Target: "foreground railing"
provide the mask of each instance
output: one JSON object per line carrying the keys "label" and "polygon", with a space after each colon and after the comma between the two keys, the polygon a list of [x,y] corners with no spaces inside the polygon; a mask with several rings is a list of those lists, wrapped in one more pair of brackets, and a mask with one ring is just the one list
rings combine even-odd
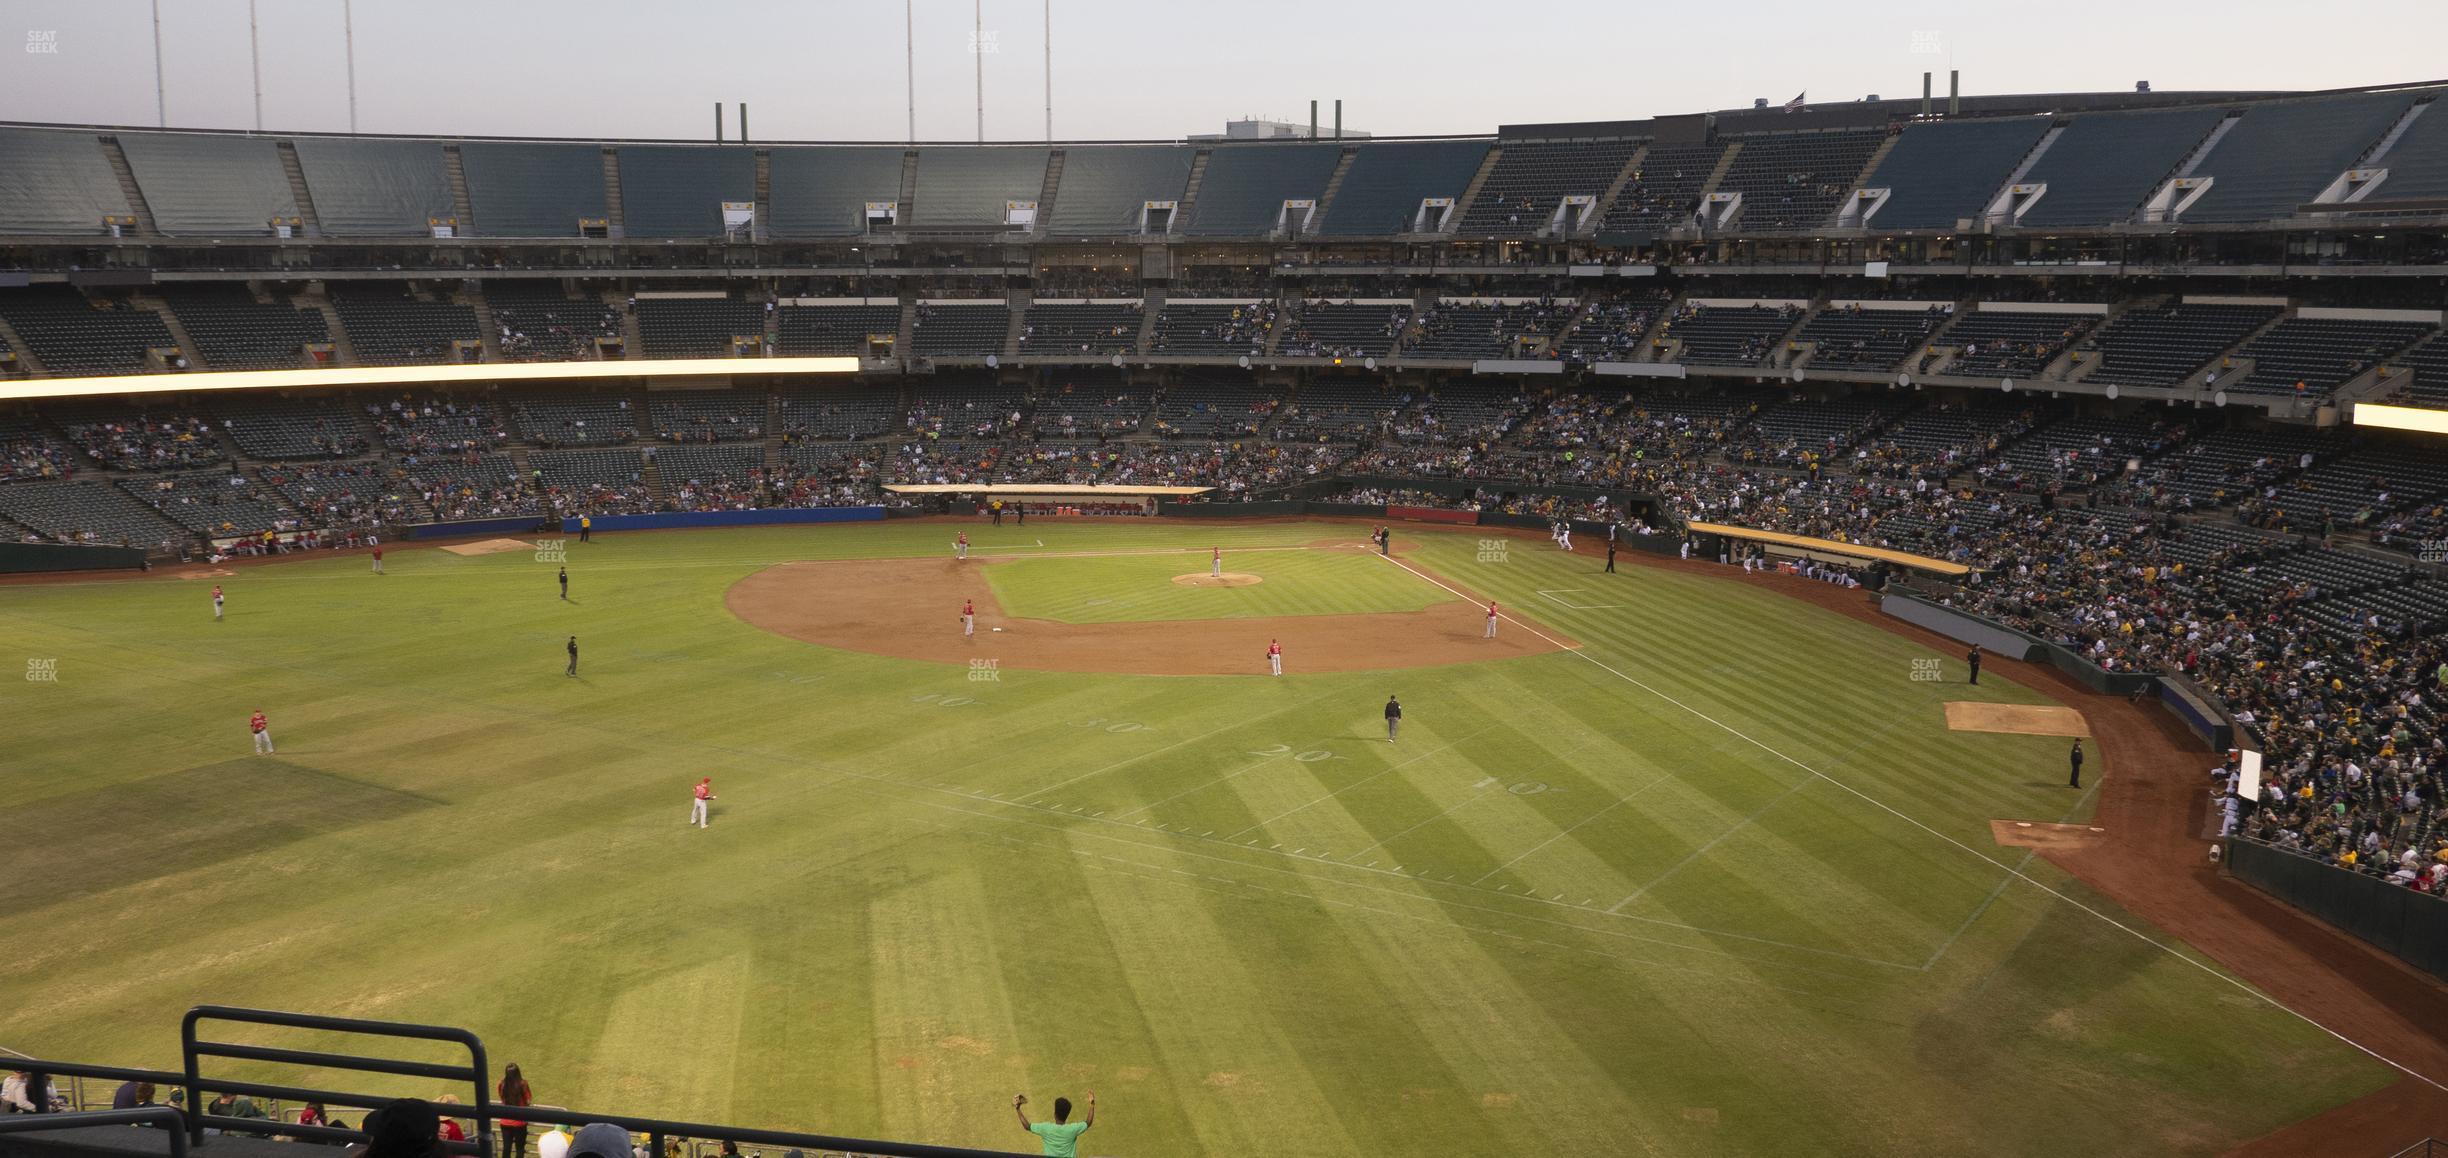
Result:
{"label": "foreground railing", "polygon": [[0,1117],[0,1135],[82,1129],[92,1127],[131,1126],[159,1126],[168,1140],[170,1158],[187,1158],[189,1145],[188,1126],[183,1115],[174,1108],[166,1106],[150,1106],[137,1108],[68,1113],[13,1114]]}
{"label": "foreground railing", "polygon": [[[367,1141],[365,1131],[283,1122],[278,1116],[251,1118],[210,1114],[208,1095],[231,1094],[362,1110],[395,1100],[387,1095],[216,1076],[205,1071],[206,1061],[239,1061],[438,1081],[468,1089],[473,1096],[463,1104],[436,1105],[442,1117],[475,1121],[470,1141],[443,1144],[444,1152],[492,1158],[495,1123],[503,1118],[572,1128],[605,1122],[650,1139],[651,1153],[664,1156],[674,1141],[733,1143],[875,1158],[1011,1158],[1007,1152],[688,1122],[542,1106],[504,1106],[491,1099],[492,1076],[483,1044],[474,1034],[457,1028],[217,1006],[191,1008],[182,1021],[182,1069],[176,1072],[36,1059],[13,1060],[10,1067],[55,1077],[110,1079],[184,1091],[187,1110],[152,1105],[133,1110],[0,1117],[0,1132],[74,1128],[89,1125],[161,1124],[174,1136],[172,1158],[183,1158],[190,1143],[204,1144],[207,1131],[340,1143]],[[365,1054],[260,1046],[202,1038],[197,1030],[206,1023],[253,1025],[458,1046],[465,1051],[465,1062],[428,1062]]]}

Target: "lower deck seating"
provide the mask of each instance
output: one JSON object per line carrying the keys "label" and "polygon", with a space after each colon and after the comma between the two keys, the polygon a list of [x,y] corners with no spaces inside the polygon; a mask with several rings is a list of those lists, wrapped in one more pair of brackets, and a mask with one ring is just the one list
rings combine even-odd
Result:
{"label": "lower deck seating", "polygon": [[761,391],[735,390],[656,392],[649,395],[649,415],[658,438],[666,442],[699,443],[756,440],[764,437],[769,397]]}
{"label": "lower deck seating", "polygon": [[191,535],[118,486],[105,481],[25,481],[0,485],[0,515],[55,541],[166,550],[188,541]]}
{"label": "lower deck seating", "polygon": [[779,394],[780,434],[794,444],[806,439],[829,440],[870,438],[899,428],[906,417],[898,389],[857,386],[831,388],[818,386],[786,389]]}
{"label": "lower deck seating", "polygon": [[618,444],[633,441],[637,435],[636,418],[626,397],[603,394],[564,394],[540,393],[511,399],[509,408],[521,434],[529,441],[543,447],[562,447]]}
{"label": "lower deck seating", "polygon": [[269,530],[286,532],[304,525],[274,490],[235,470],[188,473],[163,473],[121,480],[121,487],[168,518],[191,531],[220,536],[257,534]]}

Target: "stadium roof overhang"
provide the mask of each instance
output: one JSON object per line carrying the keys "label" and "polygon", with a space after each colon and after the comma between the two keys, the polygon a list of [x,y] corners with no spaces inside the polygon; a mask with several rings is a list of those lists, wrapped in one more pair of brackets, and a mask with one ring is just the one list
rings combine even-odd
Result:
{"label": "stadium roof overhang", "polygon": [[861,368],[857,357],[782,357],[753,359],[725,358],[470,364],[147,374],[38,379],[0,385],[0,401],[153,393],[501,383],[541,381],[724,377],[750,375],[761,377],[855,373]]}

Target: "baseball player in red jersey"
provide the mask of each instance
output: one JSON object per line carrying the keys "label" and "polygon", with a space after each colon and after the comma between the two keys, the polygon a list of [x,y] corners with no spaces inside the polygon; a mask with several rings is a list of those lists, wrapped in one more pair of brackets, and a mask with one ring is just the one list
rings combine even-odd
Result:
{"label": "baseball player in red jersey", "polygon": [[265,713],[258,709],[250,717],[249,726],[252,734],[255,754],[271,754],[275,751],[272,740],[268,732],[268,722]]}
{"label": "baseball player in red jersey", "polygon": [[709,813],[709,801],[715,798],[710,787],[710,777],[703,778],[693,789],[693,799],[690,817],[690,823],[702,829],[710,826]]}
{"label": "baseball player in red jersey", "polygon": [[1221,556],[1220,547],[1212,548],[1211,561],[1211,577],[1221,578]]}
{"label": "baseball player in red jersey", "polygon": [[372,566],[372,573],[379,574],[384,573],[383,562],[383,549],[377,545],[372,548],[371,554]]}
{"label": "baseball player in red jersey", "polygon": [[964,605],[961,617],[965,637],[974,637],[974,605],[973,600],[964,600]]}
{"label": "baseball player in red jersey", "polygon": [[1279,642],[1271,639],[1267,654],[1272,676],[1279,676],[1283,674],[1282,665],[1282,649]]}
{"label": "baseball player in red jersey", "polygon": [[215,621],[223,619],[224,601],[224,594],[221,585],[215,585],[212,589],[211,595]]}
{"label": "baseball player in red jersey", "polygon": [[969,547],[965,532],[957,536],[955,545],[956,559],[965,560]]}
{"label": "baseball player in red jersey", "polygon": [[1497,628],[1499,612],[1498,604],[1492,600],[1487,608],[1484,638],[1495,638],[1497,634]]}

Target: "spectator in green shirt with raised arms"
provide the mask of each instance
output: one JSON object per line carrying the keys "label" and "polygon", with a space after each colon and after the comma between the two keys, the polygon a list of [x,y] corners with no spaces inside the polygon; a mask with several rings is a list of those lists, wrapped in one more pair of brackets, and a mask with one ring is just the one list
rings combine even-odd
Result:
{"label": "spectator in green shirt with raised arms", "polygon": [[1069,1099],[1058,1097],[1054,1104],[1054,1120],[1050,1122],[1031,1123],[1023,1108],[1027,1103],[1026,1095],[1015,1095],[1013,1107],[1023,1129],[1041,1138],[1042,1153],[1050,1158],[1076,1158],[1078,1136],[1094,1124],[1096,1113],[1096,1095],[1091,1091],[1087,1094],[1085,1116],[1078,1122],[1068,1122],[1072,1107]]}

